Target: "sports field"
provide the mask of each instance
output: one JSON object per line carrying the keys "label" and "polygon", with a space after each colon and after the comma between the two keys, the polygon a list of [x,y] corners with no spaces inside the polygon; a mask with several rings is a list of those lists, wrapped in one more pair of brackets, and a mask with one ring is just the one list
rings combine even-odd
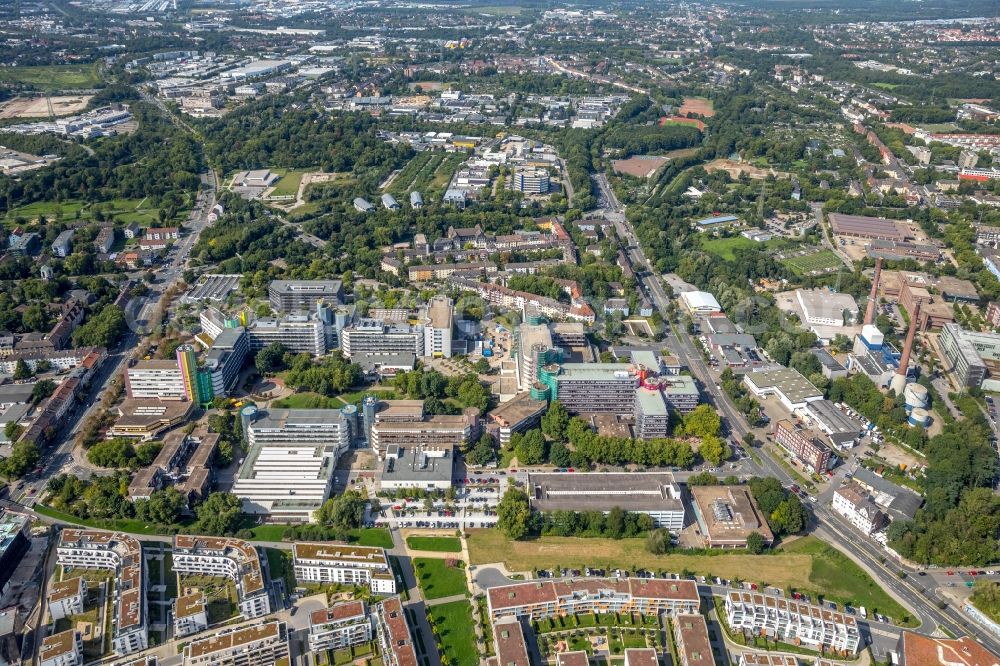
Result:
{"label": "sports field", "polygon": [[817,271],[824,272],[841,267],[843,263],[833,251],[825,249],[815,253],[781,260],[782,264],[788,267],[797,274],[802,275],[810,275]]}
{"label": "sports field", "polygon": [[679,115],[686,116],[689,112],[706,117],[711,117],[715,116],[713,102],[703,97],[685,97],[679,111]]}

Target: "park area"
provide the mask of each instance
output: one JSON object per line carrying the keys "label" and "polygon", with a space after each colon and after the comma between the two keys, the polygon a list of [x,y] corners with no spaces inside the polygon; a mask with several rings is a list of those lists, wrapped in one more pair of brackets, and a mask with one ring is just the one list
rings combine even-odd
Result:
{"label": "park area", "polygon": [[448,659],[441,662],[451,666],[476,666],[480,663],[476,643],[474,623],[469,602],[466,599],[428,607],[427,611],[429,619],[438,637],[440,654]]}
{"label": "park area", "polygon": [[141,226],[154,226],[162,224],[175,224],[187,217],[187,211],[182,211],[172,220],[160,221],[159,216],[160,209],[152,206],[147,197],[143,199],[117,199],[96,203],[73,200],[60,202],[54,201],[42,201],[19,207],[9,211],[3,219],[4,226],[10,229],[17,225],[17,220],[21,219],[30,222],[37,221],[41,216],[50,221],[116,221],[122,224],[136,223]]}
{"label": "park area", "polygon": [[831,250],[824,249],[817,252],[810,252],[805,254],[791,253],[783,257],[779,257],[779,261],[798,275],[818,275],[839,269],[843,264],[840,258]]}
{"label": "park area", "polygon": [[703,97],[685,97],[679,111],[679,115],[685,116],[689,113],[706,117],[712,117],[715,115],[713,102]]}
{"label": "park area", "polygon": [[435,552],[460,553],[462,549],[460,539],[456,537],[426,536],[410,536],[405,539],[409,549]]}
{"label": "park area", "polygon": [[752,249],[756,248],[782,246],[785,241],[779,238],[763,242],[754,241],[741,235],[725,238],[711,238],[705,237],[702,239],[701,246],[703,250],[724,260],[731,261],[735,259],[735,251],[741,249]]}
{"label": "park area", "polygon": [[608,613],[604,614],[583,614],[551,617],[534,623],[533,628],[538,637],[539,649],[543,655],[549,657],[568,650],[582,650],[592,655],[596,650],[607,650],[612,655],[622,655],[625,649],[653,647],[663,650],[662,634],[657,616],[644,616],[629,614]]}
{"label": "park area", "polygon": [[783,588],[786,594],[796,591],[838,602],[867,607],[900,620],[909,614],[890,597],[852,560],[813,537],[794,538],[773,553],[757,555],[731,551],[727,552],[687,553],[682,551],[661,555],[648,553],[642,538],[620,539],[557,537],[543,537],[516,541],[508,540],[499,530],[469,529],[468,547],[471,565],[503,562],[510,571],[527,572],[543,569],[557,570],[563,568],[645,569],[655,572],[683,573],[751,582]]}
{"label": "park area", "polygon": [[430,600],[462,595],[468,595],[468,591],[464,566],[464,562],[455,559],[415,558],[413,562],[416,575],[425,600]]}
{"label": "park area", "polygon": [[43,91],[53,91],[95,88],[101,81],[96,64],[8,67],[0,68],[0,83],[19,84]]}
{"label": "park area", "polygon": [[23,118],[28,119],[57,117],[75,114],[84,110],[92,98],[92,95],[77,95],[75,96],[54,96],[24,97],[16,98],[0,105],[0,120]]}

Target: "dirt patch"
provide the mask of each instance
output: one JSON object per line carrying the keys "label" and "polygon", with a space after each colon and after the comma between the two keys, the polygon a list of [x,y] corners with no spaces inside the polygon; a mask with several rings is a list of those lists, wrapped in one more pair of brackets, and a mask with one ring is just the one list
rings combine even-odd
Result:
{"label": "dirt patch", "polygon": [[679,111],[679,116],[685,116],[690,113],[706,117],[714,117],[714,110],[713,103],[709,100],[703,98],[693,97],[685,97]]}
{"label": "dirt patch", "polygon": [[433,91],[442,90],[445,85],[443,82],[435,81],[418,81],[410,83],[408,87],[412,90],[414,90],[419,86],[422,91]]}
{"label": "dirt patch", "polygon": [[84,110],[92,98],[91,94],[90,95],[66,96],[22,98],[17,98],[4,104],[0,110],[0,119],[27,118],[44,118],[71,115]]}
{"label": "dirt patch", "polygon": [[790,177],[790,173],[780,172],[770,168],[760,168],[747,163],[733,161],[726,159],[717,159],[705,164],[705,170],[709,173],[720,170],[727,171],[731,177],[735,179],[739,178],[742,173],[747,173],[751,179],[765,179],[769,175],[786,178]]}
{"label": "dirt patch", "polygon": [[616,173],[623,173],[640,178],[649,178],[664,164],[668,161],[668,158],[657,156],[634,156],[627,159],[613,161],[613,168]]}
{"label": "dirt patch", "polygon": [[705,127],[705,123],[700,120],[693,118],[689,118],[678,115],[668,117],[661,117],[659,120],[659,125],[662,126],[673,124],[689,125],[697,127],[700,131],[704,131]]}

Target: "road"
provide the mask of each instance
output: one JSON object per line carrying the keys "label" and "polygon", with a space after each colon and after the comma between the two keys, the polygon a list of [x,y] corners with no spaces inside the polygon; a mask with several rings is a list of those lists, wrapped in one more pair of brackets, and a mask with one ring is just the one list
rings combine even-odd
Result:
{"label": "road", "polygon": [[[891,593],[914,613],[921,623],[919,630],[923,633],[936,633],[941,626],[956,635],[968,634],[996,653],[1000,653],[1000,638],[982,630],[957,609],[949,605],[943,609],[939,608],[937,593],[914,582],[918,576],[915,570],[895,565],[890,569],[883,561],[888,561],[888,553],[844,523],[827,505],[838,483],[829,483],[814,504],[807,504],[813,511],[814,523],[813,532],[850,556],[878,582],[882,588]],[[710,404],[714,406],[729,427],[730,434],[739,441],[751,429],[743,414],[737,411],[727,396],[717,385],[701,355],[686,332],[670,326],[669,343],[672,349],[701,383]],[[632,227],[623,213],[623,209],[602,174],[594,178],[607,202],[606,217],[613,219],[619,235],[628,246],[627,253],[646,293],[660,311],[665,314],[669,301],[658,276],[645,256]],[[787,486],[797,482],[763,447],[758,447],[758,454],[763,472],[780,480]],[[898,575],[901,570],[906,572],[904,579]],[[838,473],[846,473],[843,465]],[[823,215],[820,208],[816,215]]]}
{"label": "road", "polygon": [[88,478],[92,470],[82,468],[73,462],[72,449],[83,424],[102,409],[101,397],[114,377],[121,376],[128,361],[132,359],[141,336],[147,334],[146,326],[163,293],[181,280],[183,271],[198,236],[208,223],[208,215],[215,204],[217,175],[210,171],[202,175],[202,185],[187,223],[188,233],[174,245],[168,262],[155,271],[156,279],[145,296],[133,298],[128,308],[129,330],[117,347],[109,351],[107,358],[92,378],[89,386],[81,401],[86,408],[76,407],[70,412],[61,435],[43,457],[42,473],[30,476],[21,488],[10,493],[12,500],[30,505],[41,495],[50,478],[60,473]]}

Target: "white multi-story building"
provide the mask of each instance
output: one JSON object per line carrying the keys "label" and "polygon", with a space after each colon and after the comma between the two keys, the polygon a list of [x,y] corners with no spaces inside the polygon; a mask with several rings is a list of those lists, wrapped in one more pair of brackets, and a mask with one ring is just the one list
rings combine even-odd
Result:
{"label": "white multi-story building", "polygon": [[428,304],[426,317],[423,328],[424,336],[424,352],[426,356],[434,358],[439,357],[448,358],[452,356],[452,327],[454,310],[452,300],[445,296],[435,296]]}
{"label": "white multi-story building", "polygon": [[838,513],[843,516],[856,528],[868,536],[885,528],[889,522],[887,517],[869,497],[867,493],[859,484],[849,483],[837,489],[834,493],[832,501],[832,508]]}
{"label": "white multi-story building", "polygon": [[243,500],[244,511],[287,522],[312,522],[314,513],[330,495],[335,467],[339,458],[350,446],[350,426],[341,411],[330,409],[278,409],[267,411],[259,411],[247,419],[246,432],[248,447],[246,458],[237,475],[232,492]]}
{"label": "white multi-story building", "polygon": [[74,615],[78,615],[84,613],[84,603],[87,593],[87,581],[80,576],[53,583],[49,587],[47,602],[50,618],[56,621]]}
{"label": "white multi-story building", "polygon": [[289,666],[289,654],[288,631],[284,622],[273,620],[264,623],[225,630],[211,636],[195,640],[185,646],[183,652],[183,666]]}
{"label": "white multi-story building", "polygon": [[411,353],[418,357],[425,357],[423,326],[404,323],[390,323],[377,319],[366,318],[359,320],[352,325],[344,328],[341,334],[341,343],[343,354],[347,359],[356,354],[392,354]]}
{"label": "white multi-story building", "polygon": [[326,543],[293,543],[293,563],[296,579],[299,583],[340,583],[352,585],[368,585],[374,594],[395,594],[396,590],[395,578],[383,548],[358,546],[333,542]]}
{"label": "white multi-story building", "polygon": [[779,640],[815,649],[821,648],[847,654],[856,654],[860,645],[861,638],[856,619],[852,616],[813,605],[770,595],[733,590],[726,595],[725,606],[728,625],[735,631],[748,631],[755,635],[763,634]]}
{"label": "white multi-story building", "polygon": [[340,649],[371,641],[373,637],[373,627],[364,602],[359,600],[336,604],[329,608],[314,611],[310,615],[310,624],[308,641],[311,652],[333,649]]}
{"label": "white multi-story building", "polygon": [[175,535],[173,543],[173,568],[176,572],[207,576],[226,577],[236,584],[239,610],[245,619],[260,617],[271,612],[270,598],[265,581],[258,551],[251,543],[242,540],[218,537],[206,537],[183,535]]}
{"label": "white multi-story building", "polygon": [[65,631],[48,636],[43,641],[39,653],[39,666],[77,666],[83,664],[82,641],[80,633],[73,628]]}
{"label": "white multi-story building", "polygon": [[65,572],[71,572],[73,568],[100,569],[115,571],[114,594],[114,610],[112,626],[112,643],[114,651],[121,656],[148,649],[148,617],[144,560],[140,542],[132,536],[122,533],[75,529],[65,529],[61,532],[57,552],[57,562],[63,566]]}
{"label": "white multi-story building", "polygon": [[260,319],[251,323],[247,329],[250,350],[256,352],[273,343],[279,343],[295,353],[306,353],[316,356],[322,356],[327,352],[326,329],[322,320],[312,314],[291,314],[279,319]]}
{"label": "white multi-story building", "polygon": [[126,370],[125,379],[126,394],[130,398],[136,399],[187,400],[188,396],[184,379],[183,372],[176,359],[169,359],[157,360],[141,360]]}
{"label": "white multi-story building", "polygon": [[382,658],[385,666],[418,666],[417,658],[411,635],[399,597],[390,597],[376,606],[373,615]]}
{"label": "white multi-story building", "polygon": [[208,627],[207,600],[203,592],[197,592],[181,596],[173,601],[173,614],[174,636],[183,637],[206,630]]}

